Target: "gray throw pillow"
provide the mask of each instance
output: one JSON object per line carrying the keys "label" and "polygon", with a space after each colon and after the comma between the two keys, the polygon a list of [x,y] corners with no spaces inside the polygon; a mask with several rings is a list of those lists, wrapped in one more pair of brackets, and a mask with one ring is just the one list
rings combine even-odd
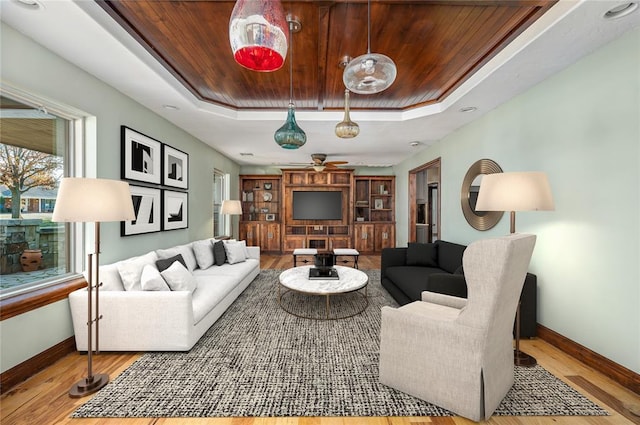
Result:
{"label": "gray throw pillow", "polygon": [[164,259],[161,259],[156,261],[156,266],[160,273],[161,272],[169,268],[173,263],[177,261],[181,263],[184,267],[188,269],[184,259],[181,254],[179,254],[172,257]]}
{"label": "gray throw pillow", "polygon": [[406,265],[411,266],[439,267],[438,258],[437,245],[432,243],[409,243],[406,256]]}
{"label": "gray throw pillow", "polygon": [[223,265],[226,261],[226,253],[225,249],[224,244],[222,241],[218,241],[214,243],[214,249],[213,247],[214,252],[215,264],[219,266]]}

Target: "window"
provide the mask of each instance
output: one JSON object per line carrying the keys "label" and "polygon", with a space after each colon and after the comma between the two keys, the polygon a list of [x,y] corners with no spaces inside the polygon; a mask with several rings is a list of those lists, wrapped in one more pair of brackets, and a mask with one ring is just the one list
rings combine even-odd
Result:
{"label": "window", "polygon": [[230,234],[228,228],[229,224],[227,223],[228,217],[224,215],[220,214],[221,206],[223,200],[228,199],[228,194],[229,190],[228,185],[228,175],[219,170],[214,170],[214,182],[213,205],[213,210],[214,236],[221,236]]}
{"label": "window", "polygon": [[51,218],[55,204],[57,191],[61,178],[71,173],[73,169],[72,143],[76,121],[72,118],[48,111],[44,106],[35,107],[24,102],[1,96],[0,104],[0,298],[58,283],[75,272],[75,251],[72,246],[73,228],[65,224],[52,222]]}

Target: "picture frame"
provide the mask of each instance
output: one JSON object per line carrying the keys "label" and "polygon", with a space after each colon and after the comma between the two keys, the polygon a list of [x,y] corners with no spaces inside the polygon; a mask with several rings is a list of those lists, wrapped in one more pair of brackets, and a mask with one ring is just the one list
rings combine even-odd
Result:
{"label": "picture frame", "polygon": [[164,143],[162,147],[163,167],[163,185],[183,189],[188,189],[189,163],[189,155],[186,153]]}
{"label": "picture frame", "polygon": [[136,219],[128,221],[121,221],[121,236],[128,236],[161,231],[161,189],[139,186],[129,185]]}
{"label": "picture frame", "polygon": [[267,221],[275,221],[275,214],[271,213],[270,214],[266,214],[265,219]]}
{"label": "picture frame", "polygon": [[162,216],[163,230],[172,230],[188,228],[188,193],[168,190],[163,190],[162,196],[163,200]]}
{"label": "picture frame", "polygon": [[383,209],[384,207],[384,205],[383,200],[378,198],[374,200],[374,209]]}
{"label": "picture frame", "polygon": [[121,126],[121,178],[127,180],[131,180],[153,184],[161,184],[161,171],[162,143],[152,138],[125,126]]}

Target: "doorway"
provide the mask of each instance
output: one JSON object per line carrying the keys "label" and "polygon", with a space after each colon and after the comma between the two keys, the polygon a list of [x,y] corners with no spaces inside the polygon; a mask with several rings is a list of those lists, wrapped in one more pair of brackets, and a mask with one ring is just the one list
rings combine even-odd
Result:
{"label": "doorway", "polygon": [[409,242],[431,243],[440,238],[440,229],[441,225],[440,221],[440,176],[441,160],[438,158],[409,171]]}

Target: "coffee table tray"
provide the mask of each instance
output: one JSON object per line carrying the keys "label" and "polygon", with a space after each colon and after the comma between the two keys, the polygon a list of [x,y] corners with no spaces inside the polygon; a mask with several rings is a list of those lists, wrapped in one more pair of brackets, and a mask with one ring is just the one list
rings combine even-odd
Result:
{"label": "coffee table tray", "polygon": [[339,276],[337,270],[334,268],[309,268],[309,280],[338,280]]}

